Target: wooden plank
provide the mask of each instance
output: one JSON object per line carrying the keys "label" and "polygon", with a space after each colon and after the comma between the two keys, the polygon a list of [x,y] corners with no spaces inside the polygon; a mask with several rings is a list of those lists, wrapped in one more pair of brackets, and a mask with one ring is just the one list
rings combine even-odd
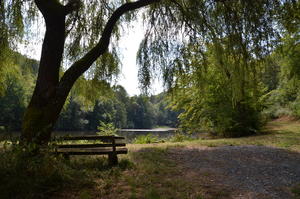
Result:
{"label": "wooden plank", "polygon": [[125,137],[117,136],[104,136],[90,135],[87,135],[83,136],[67,136],[57,137],[53,139],[56,140],[96,140],[107,141],[111,141],[113,139],[125,139]]}
{"label": "wooden plank", "polygon": [[[113,147],[113,144],[67,144],[63,145],[58,145],[55,147],[60,148],[88,148],[103,147]],[[115,146],[120,147],[126,146],[126,144],[124,143],[116,143]]]}
{"label": "wooden plank", "polygon": [[95,149],[87,149],[77,150],[79,149],[73,150],[59,150],[56,152],[54,153],[58,154],[73,155],[105,155],[114,153],[119,154],[127,154],[128,152],[127,148],[119,148],[114,152],[113,153],[112,149],[101,149],[97,148]]}

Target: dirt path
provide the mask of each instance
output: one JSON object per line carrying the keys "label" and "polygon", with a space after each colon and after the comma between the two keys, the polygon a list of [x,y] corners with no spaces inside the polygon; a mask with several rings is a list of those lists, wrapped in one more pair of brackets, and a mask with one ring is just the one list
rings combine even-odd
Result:
{"label": "dirt path", "polygon": [[210,192],[215,192],[213,195],[219,194],[218,198],[251,199],[288,199],[292,198],[291,187],[300,184],[300,154],[291,152],[284,150],[275,148],[260,146],[225,146],[221,147],[197,147],[173,148],[168,151],[168,156],[171,160],[176,162],[178,166],[182,169],[185,178],[196,185],[204,188],[208,192],[204,195],[211,196],[207,198],[214,198]]}

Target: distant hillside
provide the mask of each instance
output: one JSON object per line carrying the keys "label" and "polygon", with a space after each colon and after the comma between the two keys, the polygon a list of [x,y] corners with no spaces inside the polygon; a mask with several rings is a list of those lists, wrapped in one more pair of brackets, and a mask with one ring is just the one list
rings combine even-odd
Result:
{"label": "distant hillside", "polygon": [[23,55],[18,52],[12,51],[12,59],[16,65],[21,66],[19,67],[23,70],[22,71],[26,70],[26,71],[30,70],[33,75],[36,76],[38,72],[39,62],[37,60],[29,58],[24,55]]}
{"label": "distant hillside", "polygon": [[31,59],[17,52],[11,50],[8,54],[7,62],[4,63],[6,69],[3,74],[4,83],[3,81],[4,93],[0,97],[0,125],[1,129],[12,131],[17,131],[21,129],[21,123],[25,109],[29,101],[33,91],[38,71],[38,67],[39,63],[37,60]]}

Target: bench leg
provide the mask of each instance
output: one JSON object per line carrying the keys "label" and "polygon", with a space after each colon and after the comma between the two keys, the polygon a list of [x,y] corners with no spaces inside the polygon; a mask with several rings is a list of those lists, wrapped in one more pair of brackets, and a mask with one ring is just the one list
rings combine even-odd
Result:
{"label": "bench leg", "polygon": [[108,157],[109,165],[114,166],[116,166],[118,163],[118,159],[116,154],[109,154]]}
{"label": "bench leg", "polygon": [[70,156],[67,154],[63,154],[64,159],[68,161],[70,160]]}

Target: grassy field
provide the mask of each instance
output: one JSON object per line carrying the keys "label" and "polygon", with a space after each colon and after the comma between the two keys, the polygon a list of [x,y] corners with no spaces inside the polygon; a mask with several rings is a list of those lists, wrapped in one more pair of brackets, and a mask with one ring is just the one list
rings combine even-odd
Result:
{"label": "grassy field", "polygon": [[143,148],[156,147],[160,148],[173,147],[177,147],[182,146],[180,147],[191,146],[204,146],[213,147],[229,145],[237,146],[238,145],[251,145],[266,146],[282,148],[294,151],[300,152],[300,122],[294,121],[274,121],[268,123],[261,133],[261,134],[253,136],[238,138],[211,138],[208,136],[203,136],[203,138],[181,142],[175,143],[170,142],[154,144],[129,144],[128,147],[134,151]]}
{"label": "grassy field", "polygon": [[275,121],[269,123],[261,135],[240,138],[220,139],[203,139],[173,143],[169,142],[165,143],[147,144],[129,144],[128,147],[130,152],[129,155],[123,156],[121,162],[130,162],[124,166],[118,167],[105,171],[101,171],[102,175],[95,175],[94,182],[94,186],[85,189],[68,191],[61,194],[61,198],[67,197],[72,198],[100,198],[111,199],[115,198],[134,199],[170,199],[174,198],[187,199],[209,199],[228,198],[229,193],[221,189],[206,187],[201,186],[182,177],[185,171],[167,158],[166,155],[167,151],[175,147],[193,147],[201,146],[214,147],[228,145],[254,145],[275,147],[282,148],[294,151],[300,151],[300,123],[291,121]]}
{"label": "grassy field", "polygon": [[[74,175],[74,172],[79,174],[73,178],[74,184],[71,186],[62,182],[63,185],[47,195],[51,198],[69,198],[90,199],[95,198],[116,199],[172,199],[176,198],[185,199],[209,199],[228,198],[228,192],[216,188],[206,187],[190,181],[186,178],[182,178],[184,170],[169,159],[166,155],[169,150],[175,147],[194,147],[201,146],[214,147],[228,145],[254,145],[275,147],[287,149],[293,151],[300,152],[300,123],[293,121],[275,121],[269,123],[264,130],[262,134],[243,138],[218,139],[204,138],[196,140],[179,142],[175,143],[171,142],[151,144],[128,144],[129,154],[120,156],[121,160],[119,166],[111,168],[107,166],[107,162],[106,158],[93,157],[71,158],[70,162],[66,163],[72,171],[69,176]],[[32,193],[28,198],[34,198],[37,196]]]}

